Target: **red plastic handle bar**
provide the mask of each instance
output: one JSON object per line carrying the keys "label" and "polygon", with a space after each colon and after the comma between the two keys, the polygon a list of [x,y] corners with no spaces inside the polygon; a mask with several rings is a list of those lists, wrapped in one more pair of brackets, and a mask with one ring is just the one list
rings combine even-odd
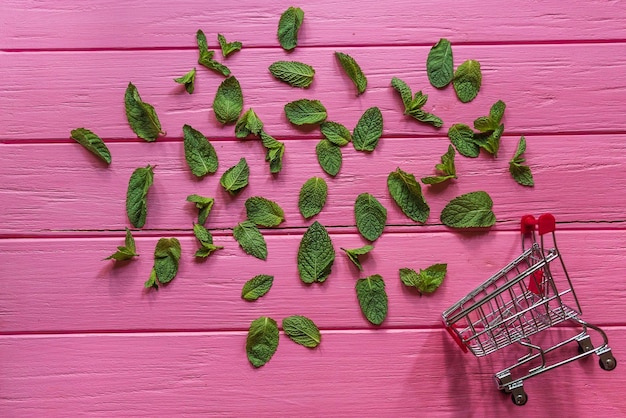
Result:
{"label": "red plastic handle bar", "polygon": [[522,217],[521,222],[521,233],[524,234],[531,234],[535,229],[537,222],[534,216],[532,215],[526,215]]}
{"label": "red plastic handle bar", "polygon": [[452,336],[452,337],[459,347],[466,353],[468,352],[468,348],[467,347],[462,341],[460,337],[451,327],[447,326],[446,327],[447,332]]}
{"label": "red plastic handle bar", "polygon": [[555,218],[551,213],[547,213],[539,216],[538,222],[538,229],[539,235],[543,235],[547,233],[553,233],[556,228],[556,223]]}

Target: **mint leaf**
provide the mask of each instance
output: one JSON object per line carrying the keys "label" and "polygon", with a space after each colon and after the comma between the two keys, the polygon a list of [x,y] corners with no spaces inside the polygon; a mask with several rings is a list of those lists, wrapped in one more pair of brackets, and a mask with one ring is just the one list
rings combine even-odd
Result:
{"label": "mint leaf", "polygon": [[221,177],[220,183],[225,190],[232,194],[234,194],[240,191],[248,185],[249,175],[249,167],[245,158],[241,158],[239,162],[234,166],[226,170]]}
{"label": "mint leaf", "polygon": [[382,234],[387,218],[387,211],[374,196],[368,193],[362,193],[357,198],[355,202],[354,210],[356,221],[356,225],[359,232],[363,237],[370,241],[375,241]]}
{"label": "mint leaf", "polygon": [[413,175],[402,170],[398,167],[395,171],[389,174],[387,180],[387,185],[390,195],[406,216],[414,221],[424,223],[427,219],[430,213],[430,209],[422,194],[421,187]]}
{"label": "mint leaf", "polygon": [[416,92],[414,98],[410,87],[405,82],[394,76],[391,83],[392,87],[399,93],[403,102],[405,108],[404,113],[405,115],[409,115],[418,121],[430,124],[438,128],[443,125],[443,121],[435,115],[426,112],[420,109],[427,103],[428,95],[423,95],[422,91]]}
{"label": "mint leaf", "polygon": [[312,320],[306,317],[297,315],[293,315],[282,320],[282,327],[285,333],[290,339],[296,343],[309,348],[315,348],[321,343],[321,335],[319,329]]}
{"label": "mint leaf", "polygon": [[256,197],[251,197],[246,200],[245,205],[248,220],[260,226],[271,227],[277,226],[285,220],[283,209],[275,202],[262,197],[254,196]]}
{"label": "mint leaf", "polygon": [[236,137],[241,139],[245,138],[251,134],[258,136],[260,136],[263,129],[264,124],[258,117],[252,108],[250,108],[240,117],[236,123],[235,128],[235,133]]}
{"label": "mint leaf", "polygon": [[297,264],[300,277],[304,283],[323,282],[327,279],[331,272],[331,269],[335,259],[335,252],[329,235],[325,228],[319,222],[315,221],[307,230],[303,236],[300,243],[297,258]]}
{"label": "mint leaf", "polygon": [[526,149],[526,140],[522,135],[518,143],[517,149],[513,157],[509,162],[509,170],[511,174],[517,183],[524,186],[530,187],[534,186],[534,181],[530,167],[524,164],[525,160],[522,156]]}
{"label": "mint leaf", "polygon": [[385,284],[383,279],[380,275],[376,274],[365,278],[359,279],[356,284],[356,292],[360,307],[362,312],[369,322],[375,325],[380,325],[386,317],[388,310],[388,298],[385,289]]}
{"label": "mint leaf", "polygon": [[277,37],[282,48],[288,51],[292,50],[297,46],[298,38],[298,32],[300,27],[303,22],[304,14],[303,10],[299,8],[289,7],[281,16],[278,24]]}
{"label": "mint leaf", "polygon": [[328,189],[326,182],[321,177],[312,177],[304,183],[300,191],[298,204],[299,210],[303,217],[307,219],[319,214],[326,202]]}
{"label": "mint leaf", "polygon": [[412,107],[411,106],[413,99],[413,94],[409,86],[402,80],[396,77],[392,77],[391,85],[400,95],[405,108],[405,110]]}
{"label": "mint leaf", "polygon": [[449,179],[457,179],[456,170],[454,161],[455,155],[455,151],[452,145],[449,145],[447,152],[441,156],[441,164],[436,164],[435,168],[437,171],[442,173],[442,175],[425,177],[420,180],[425,184],[436,184],[441,183]]}
{"label": "mint leaf", "polygon": [[233,230],[233,235],[243,250],[248,254],[262,260],[267,260],[267,248],[265,240],[263,236],[255,224],[251,221],[244,221],[237,225]]}
{"label": "mint leaf", "polygon": [[468,228],[489,227],[495,224],[496,220],[495,216],[492,210],[493,202],[489,195],[483,191],[476,191],[459,196],[455,198],[446,205],[441,213],[440,219],[444,225],[455,228]]}
{"label": "mint leaf", "polygon": [[186,90],[190,95],[194,92],[195,84],[196,68],[194,67],[193,69],[181,77],[173,79],[176,83],[183,84]]}
{"label": "mint leaf", "polygon": [[439,128],[443,126],[443,122],[442,119],[435,115],[424,111],[420,109],[414,109],[405,113],[411,116],[415,119],[421,122],[433,125],[434,127]]}
{"label": "mint leaf", "polygon": [[278,141],[263,131],[261,131],[260,137],[263,145],[266,149],[266,156],[265,160],[270,163],[270,173],[274,174],[279,173],[282,169],[282,159],[285,151],[285,147],[284,143]]}
{"label": "mint leaf", "polygon": [[467,60],[458,67],[454,75],[453,84],[457,96],[461,102],[466,103],[472,101],[477,95],[480,89],[482,81],[482,75],[479,61]]}
{"label": "mint leaf", "polygon": [[322,139],[316,146],[316,152],[318,161],[323,170],[328,174],[334,177],[338,174],[342,164],[342,152],[339,146],[326,139]]}
{"label": "mint leaf", "polygon": [[204,225],[214,203],[214,199],[212,198],[205,197],[195,194],[190,195],[185,199],[189,202],[193,202],[199,210],[198,217],[198,224]]}
{"label": "mint leaf", "polygon": [[426,64],[428,77],[431,84],[437,88],[442,88],[448,85],[453,80],[453,56],[450,42],[446,39],[442,38],[430,49]]}
{"label": "mint leaf", "polygon": [[268,292],[272,286],[274,278],[274,276],[266,275],[257,275],[245,283],[242,289],[241,296],[244,300],[252,301],[256,300],[260,297],[264,296]]}
{"label": "mint leaf", "polygon": [[373,107],[366,110],[359,120],[353,132],[353,144],[355,149],[359,151],[373,151],[376,147],[383,131],[383,120],[381,110],[377,107]]}
{"label": "mint leaf", "polygon": [[202,30],[197,30],[196,36],[199,52],[199,56],[198,63],[206,67],[207,68],[225,76],[229,76],[231,72],[230,72],[229,68],[213,59],[215,51],[209,51],[207,42],[206,37]]}
{"label": "mint leaf", "polygon": [[89,151],[108,164],[111,164],[111,155],[108,148],[101,138],[91,131],[84,128],[78,128],[71,131],[71,138],[73,139]]}
{"label": "mint leaf", "polygon": [[327,117],[327,111],[320,101],[316,100],[303,99],[287,103],[284,107],[285,113],[289,121],[295,125],[318,124],[324,121]]}
{"label": "mint leaf", "polygon": [[447,264],[434,264],[423,270],[420,269],[419,273],[416,273],[413,269],[407,268],[401,268],[399,271],[401,281],[407,286],[416,288],[420,294],[425,293],[432,293],[440,286],[444,279],[447,272]]}
{"label": "mint leaf", "polygon": [[160,122],[153,106],[142,101],[137,89],[132,83],[129,83],[125,93],[125,108],[127,119],[134,133],[139,137],[148,142],[154,142],[160,134],[166,134],[162,130]]}
{"label": "mint leaf", "polygon": [[315,72],[312,66],[296,61],[277,61],[270,65],[269,70],[275,78],[288,84],[294,87],[307,88],[312,83]]}
{"label": "mint leaf", "polygon": [[479,146],[474,139],[474,133],[469,126],[462,124],[453,124],[448,131],[448,136],[451,142],[456,148],[459,153],[464,156],[474,158],[478,157],[480,150]]}
{"label": "mint leaf", "polygon": [[500,144],[500,140],[504,130],[504,125],[500,124],[493,132],[474,134],[474,142],[486,151],[491,154],[495,156],[499,150]]}
{"label": "mint leaf", "polygon": [[217,34],[217,38],[224,58],[228,57],[229,55],[237,51],[241,50],[242,46],[242,43],[237,41],[229,43],[227,42],[225,37],[221,34]]}
{"label": "mint leaf", "polygon": [[505,111],[506,105],[501,99],[490,108],[490,112],[489,116],[485,116],[477,118],[474,122],[474,128],[479,131],[485,133],[494,131],[498,128],[500,124]]}
{"label": "mint leaf", "polygon": [[346,127],[341,124],[335,122],[327,121],[320,124],[320,130],[323,136],[328,140],[334,144],[340,146],[344,146],[352,141],[352,136],[350,132]]}
{"label": "mint leaf", "polygon": [[213,244],[213,238],[211,234],[205,227],[200,224],[193,224],[193,231],[195,236],[200,242],[201,246],[194,255],[196,257],[200,257],[205,258],[215,251],[223,248],[223,246],[217,246]]}
{"label": "mint leaf", "polygon": [[236,122],[243,108],[243,97],[240,85],[237,79],[233,76],[223,81],[218,88],[213,103],[213,108],[216,118],[220,123],[225,124]]}
{"label": "mint leaf", "polygon": [[367,80],[360,67],[356,61],[350,55],[339,52],[335,52],[335,55],[344,70],[349,77],[357,88],[357,96],[361,95],[366,90],[367,84]]}
{"label": "mint leaf", "polygon": [[358,257],[360,255],[364,255],[368,253],[375,248],[371,245],[366,245],[359,248],[353,249],[349,249],[341,248],[346,254],[349,260],[362,272],[363,268]]}
{"label": "mint leaf", "polygon": [[201,177],[211,173],[215,173],[218,168],[218,158],[215,149],[204,135],[187,124],[183,126],[184,140],[184,144],[185,158],[192,173],[197,177]]}
{"label": "mint leaf", "polygon": [[175,238],[160,238],[156,246],[154,253],[154,269],[158,282],[162,284],[168,283],[175,278],[178,271],[180,256],[181,258],[181,249],[180,242]]}
{"label": "mint leaf", "polygon": [[125,246],[117,246],[118,250],[114,253],[108,257],[103,260],[108,260],[113,259],[117,261],[122,261],[131,259],[136,256],[139,256],[136,252],[135,242],[130,230],[131,229],[126,228]]}
{"label": "mint leaf", "polygon": [[133,226],[137,228],[141,228],[145,225],[147,213],[147,194],[153,183],[154,174],[152,166],[148,165],[147,167],[134,170],[130,178],[127,190],[126,205],[126,210],[128,218]]}
{"label": "mint leaf", "polygon": [[262,316],[251,323],[246,340],[246,351],[248,359],[253,366],[257,368],[262,366],[270,360],[276,351],[279,341],[279,331],[275,320],[268,317]]}
{"label": "mint leaf", "polygon": [[145,289],[153,289],[158,290],[158,286],[156,272],[154,268],[151,271],[149,278],[144,284]]}

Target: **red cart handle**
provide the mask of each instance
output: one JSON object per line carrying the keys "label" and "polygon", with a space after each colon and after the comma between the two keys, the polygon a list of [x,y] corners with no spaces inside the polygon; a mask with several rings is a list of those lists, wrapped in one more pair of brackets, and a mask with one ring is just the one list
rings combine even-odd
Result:
{"label": "red cart handle", "polygon": [[462,341],[460,337],[457,333],[457,332],[453,330],[450,326],[446,326],[446,330],[452,337],[459,347],[466,353],[468,352],[468,348],[467,347]]}
{"label": "red cart handle", "polygon": [[534,232],[537,222],[534,216],[532,215],[526,215],[521,218],[521,233],[524,234],[531,234]]}
{"label": "red cart handle", "polygon": [[556,228],[556,223],[555,218],[551,213],[547,213],[539,216],[538,223],[538,227],[539,235],[543,235],[547,233],[553,233]]}

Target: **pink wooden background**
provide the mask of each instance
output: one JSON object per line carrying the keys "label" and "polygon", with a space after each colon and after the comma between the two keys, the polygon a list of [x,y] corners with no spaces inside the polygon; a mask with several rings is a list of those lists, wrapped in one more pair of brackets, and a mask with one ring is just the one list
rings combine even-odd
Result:
{"label": "pink wooden background", "polygon": [[[225,416],[625,416],[626,311],[623,306],[626,247],[626,116],[626,2],[622,1],[394,1],[223,1],[63,1],[5,0],[0,4],[0,393],[0,417],[221,415]],[[584,318],[606,328],[615,356],[622,364],[610,374],[600,369],[595,358],[576,362],[526,382],[529,403],[521,409],[496,390],[491,375],[520,354],[514,346],[481,360],[460,351],[440,326],[440,313],[520,253],[517,222],[524,213],[554,212],[559,222],[559,243],[584,309]],[[315,174],[328,179],[329,201],[317,219],[328,227],[336,249],[363,245],[353,221],[354,197],[366,191],[376,196],[389,211],[388,226],[364,265],[364,275],[381,274],[385,279],[390,302],[388,318],[379,329],[369,325],[360,312],[353,287],[359,274],[340,251],[331,275],[324,285],[304,286],[298,278],[295,260],[299,241],[310,221],[303,220],[297,210],[297,194],[304,181]],[[457,157],[459,179],[445,187],[425,188],[432,214],[425,225],[415,225],[400,212],[386,191],[386,175],[398,166],[419,176],[429,175],[448,145],[447,128],[455,122],[470,123],[499,99],[506,101],[505,130],[499,159]],[[246,108],[253,107],[266,124],[266,130],[287,145],[283,171],[272,179],[259,142],[235,140],[232,126],[222,127],[213,116],[210,103],[222,78],[198,65],[194,32],[201,27],[215,49],[217,32],[245,46],[225,62],[241,82]],[[379,148],[369,156],[344,147],[344,165],[336,179],[325,176],[314,157],[319,130],[297,129],[288,123],[281,108],[286,102],[304,97],[322,100],[330,118],[352,128],[365,108],[379,106],[386,122]],[[245,357],[245,335],[250,322],[263,314],[279,320],[291,314],[307,315],[321,327],[323,342],[315,351],[296,345],[281,334],[278,351],[266,366],[254,370]],[[439,92],[428,84],[424,63],[430,47],[442,36],[452,41],[456,66],[469,57],[482,62],[483,87],[475,102],[461,105],[450,87]],[[101,261],[124,241],[126,184],[133,169],[156,163],[146,227],[134,232],[141,257],[123,266]],[[273,199],[285,209],[287,220],[279,229],[263,230],[270,254],[266,262],[245,255],[232,238],[232,227],[245,218],[244,200],[253,194]],[[439,224],[439,211],[454,195],[484,189],[492,195],[498,222],[488,233],[458,233]],[[144,100],[155,106],[167,135],[151,145],[135,138],[124,116],[123,95],[129,80],[137,86]],[[205,133],[215,145],[221,164],[217,174],[198,181],[190,173],[183,158],[182,127],[186,123]],[[180,238],[183,252],[178,278],[158,293],[141,289],[149,274],[156,239],[173,236]],[[217,199],[207,224],[224,250],[199,263],[192,257],[197,244],[190,230],[196,211],[184,199],[193,192]],[[395,75],[430,95],[428,107],[446,122],[441,131],[405,118],[389,80]],[[436,294],[421,298],[399,283],[399,267],[423,268],[437,262],[449,263],[448,277]],[[266,67],[282,58],[303,61],[316,67],[315,81],[309,90],[293,89],[273,79]],[[306,13],[298,48],[289,55],[277,45],[277,18],[289,5],[301,6]],[[506,166],[522,133],[528,140],[527,158],[535,176],[536,188],[522,188],[510,178]],[[84,125],[105,139],[114,157],[109,168],[68,138],[70,130]],[[244,155],[251,165],[250,187],[234,199],[219,187],[219,175]],[[332,55],[338,49],[357,59],[369,80],[368,90],[360,98]],[[256,274],[275,274],[274,288],[260,300],[249,304],[239,297],[242,283]],[[197,67],[196,92],[190,96],[171,79]],[[549,330],[545,338],[559,338],[565,330]]]}

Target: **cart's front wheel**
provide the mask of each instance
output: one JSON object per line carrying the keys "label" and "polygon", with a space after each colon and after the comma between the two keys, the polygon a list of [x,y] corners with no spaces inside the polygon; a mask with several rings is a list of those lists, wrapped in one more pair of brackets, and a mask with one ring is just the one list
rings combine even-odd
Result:
{"label": "cart's front wheel", "polygon": [[519,391],[517,392],[512,394],[511,397],[512,401],[515,405],[522,406],[526,404],[528,400],[528,395],[523,391]]}
{"label": "cart's front wheel", "polygon": [[599,359],[599,364],[602,369],[607,371],[611,371],[615,369],[617,364],[617,360],[612,356],[608,357],[602,358]]}

